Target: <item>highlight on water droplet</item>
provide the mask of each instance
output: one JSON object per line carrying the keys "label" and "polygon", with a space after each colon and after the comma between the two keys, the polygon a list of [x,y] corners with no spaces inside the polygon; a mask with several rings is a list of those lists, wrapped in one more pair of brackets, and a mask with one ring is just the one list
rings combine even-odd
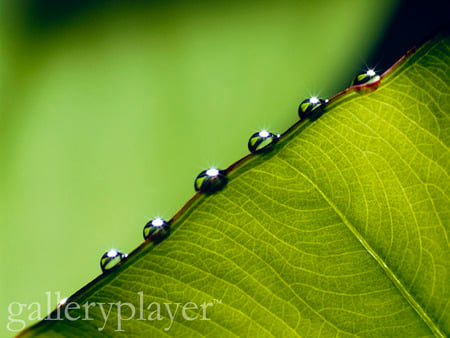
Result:
{"label": "highlight on water droplet", "polygon": [[60,309],[62,307],[68,302],[69,298],[70,297],[64,297],[66,298],[62,298],[58,303],[56,307],[56,309]]}
{"label": "highlight on water droplet", "polygon": [[270,150],[280,137],[280,134],[275,135],[272,133],[265,130],[260,130],[262,131],[257,132],[252,135],[251,136],[248,142],[248,148],[251,153],[257,153]]}
{"label": "highlight on water droplet", "polygon": [[104,272],[113,268],[118,264],[124,260],[128,255],[129,254],[124,254],[119,251],[115,249],[110,249],[104,254],[103,255],[100,260],[100,265],[103,272]]}
{"label": "highlight on water droplet", "polygon": [[201,191],[210,194],[218,191],[224,188],[228,181],[228,179],[225,171],[215,168],[210,168],[203,171],[197,176],[194,183],[195,191]]}
{"label": "highlight on water droplet", "polygon": [[148,222],[144,227],[143,231],[143,235],[145,240],[159,240],[166,236],[167,235],[170,229],[170,224],[161,218],[157,217]]}
{"label": "highlight on water droplet", "polygon": [[322,110],[325,106],[328,101],[314,96],[311,97],[306,99],[300,103],[298,110],[298,112],[300,119],[304,119],[312,114],[312,112]]}
{"label": "highlight on water droplet", "polygon": [[375,70],[373,69],[369,69],[364,73],[358,74],[354,79],[352,83],[352,86],[359,85],[367,84],[371,84],[376,82],[380,80],[380,76],[376,74]]}

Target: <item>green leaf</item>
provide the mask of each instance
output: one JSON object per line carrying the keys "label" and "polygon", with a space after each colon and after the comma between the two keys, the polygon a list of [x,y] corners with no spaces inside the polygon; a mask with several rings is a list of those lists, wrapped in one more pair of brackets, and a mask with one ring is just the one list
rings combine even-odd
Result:
{"label": "green leaf", "polygon": [[[232,166],[227,187],[220,192],[209,196],[199,194],[175,216],[171,235],[159,244],[143,243],[122,265],[98,278],[71,297],[69,303],[96,303],[89,309],[89,320],[43,321],[24,332],[22,336],[92,336],[100,333],[114,336],[121,329],[128,335],[221,336],[332,336],[399,337],[446,336],[450,334],[450,245],[449,238],[450,208],[450,132],[450,40],[447,36],[430,41],[400,63],[383,78],[378,89],[370,92],[349,89],[331,101],[321,118],[299,123],[284,135],[273,151],[267,154],[250,156]],[[116,303],[132,303],[136,311],[133,320],[118,320],[118,306],[112,306],[106,325],[98,303]],[[146,309],[153,302],[160,303],[162,320],[147,320],[156,305]],[[172,324],[164,303],[169,303],[174,312],[177,303],[182,303]],[[86,318],[85,308],[68,311],[72,317]],[[122,315],[125,319],[132,315],[128,306],[121,306]],[[143,298],[143,320],[137,320],[140,316],[140,291]],[[181,307],[186,304],[190,307],[183,313]],[[190,322],[184,315],[198,318]]]}

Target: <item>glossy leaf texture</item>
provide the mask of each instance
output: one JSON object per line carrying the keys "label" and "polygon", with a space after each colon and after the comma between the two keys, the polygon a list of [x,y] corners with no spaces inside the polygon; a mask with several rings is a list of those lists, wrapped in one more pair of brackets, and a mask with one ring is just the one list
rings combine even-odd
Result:
{"label": "glossy leaf texture", "polygon": [[[71,297],[69,301],[79,303],[132,303],[139,312],[141,291],[144,307],[141,321],[137,312],[133,320],[121,321],[121,328],[127,335],[221,336],[380,337],[450,336],[450,178],[450,38],[442,35],[425,44],[402,61],[384,76],[378,88],[372,91],[348,90],[331,101],[320,118],[299,123],[283,136],[270,153],[249,156],[235,165],[230,172],[228,185],[222,191],[208,196],[199,194],[174,217],[170,236],[158,244],[144,243],[119,267],[98,278]],[[90,320],[43,321],[24,332],[23,336],[88,336],[118,334],[117,307],[112,307],[106,326],[99,306],[90,307]],[[197,316],[197,320],[187,320],[179,313],[171,324],[166,312],[161,309],[162,320],[147,320],[153,310],[146,309],[152,302],[165,303],[212,303],[207,309],[207,320],[201,320],[203,308],[186,310],[190,318]],[[68,311],[73,316],[84,316],[84,308]]]}

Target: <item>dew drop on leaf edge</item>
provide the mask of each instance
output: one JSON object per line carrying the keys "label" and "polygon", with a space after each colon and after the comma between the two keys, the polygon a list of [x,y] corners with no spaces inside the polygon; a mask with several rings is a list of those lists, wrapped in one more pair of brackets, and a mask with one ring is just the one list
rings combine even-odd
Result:
{"label": "dew drop on leaf edge", "polygon": [[354,79],[352,83],[352,86],[359,85],[374,83],[380,79],[380,76],[376,74],[376,73],[373,69],[369,69],[364,73],[358,74]]}
{"label": "dew drop on leaf edge", "polygon": [[169,223],[164,220],[164,219],[158,217],[153,219],[146,224],[143,229],[143,235],[145,240],[160,239],[161,239],[166,235],[168,234],[170,227]]}
{"label": "dew drop on leaf edge", "polygon": [[318,98],[314,96],[309,98],[308,98],[301,102],[298,109],[298,112],[300,119],[304,119],[309,116],[310,116],[313,111],[315,111],[323,109],[328,101],[329,100],[323,99]]}
{"label": "dew drop on leaf edge", "polygon": [[280,136],[279,134],[276,135],[272,133],[265,130],[261,130],[261,131],[254,133],[250,138],[248,142],[248,148],[251,153],[257,153],[265,151],[270,150],[272,147],[278,140]]}
{"label": "dew drop on leaf edge", "polygon": [[228,179],[225,171],[214,168],[210,168],[203,171],[196,177],[194,184],[195,191],[201,191],[210,194],[218,191],[222,189],[227,185]]}
{"label": "dew drop on leaf edge", "polygon": [[118,264],[124,260],[125,260],[128,255],[129,254],[124,254],[119,251],[115,249],[110,249],[104,254],[103,255],[100,260],[100,265],[103,272],[107,271],[113,268]]}

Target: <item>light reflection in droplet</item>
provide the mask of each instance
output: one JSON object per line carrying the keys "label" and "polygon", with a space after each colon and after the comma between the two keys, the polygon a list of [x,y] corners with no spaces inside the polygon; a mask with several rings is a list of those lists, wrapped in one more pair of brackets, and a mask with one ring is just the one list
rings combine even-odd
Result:
{"label": "light reflection in droplet", "polygon": [[111,249],[107,252],[107,256],[110,258],[113,258],[118,256],[118,251],[115,249]]}
{"label": "light reflection in droplet", "polygon": [[270,133],[269,132],[265,130],[261,130],[259,133],[259,136],[263,138],[266,138],[270,136]]}
{"label": "light reflection in droplet", "polygon": [[206,171],[206,175],[210,177],[215,177],[219,175],[219,170],[215,168],[211,168]]}
{"label": "light reflection in droplet", "polygon": [[158,217],[158,218],[153,219],[151,222],[152,226],[156,227],[160,227],[164,225],[164,223],[165,223],[163,219]]}
{"label": "light reflection in droplet", "polygon": [[319,103],[319,99],[318,98],[313,96],[313,98],[312,96],[309,100],[310,103],[315,104]]}

